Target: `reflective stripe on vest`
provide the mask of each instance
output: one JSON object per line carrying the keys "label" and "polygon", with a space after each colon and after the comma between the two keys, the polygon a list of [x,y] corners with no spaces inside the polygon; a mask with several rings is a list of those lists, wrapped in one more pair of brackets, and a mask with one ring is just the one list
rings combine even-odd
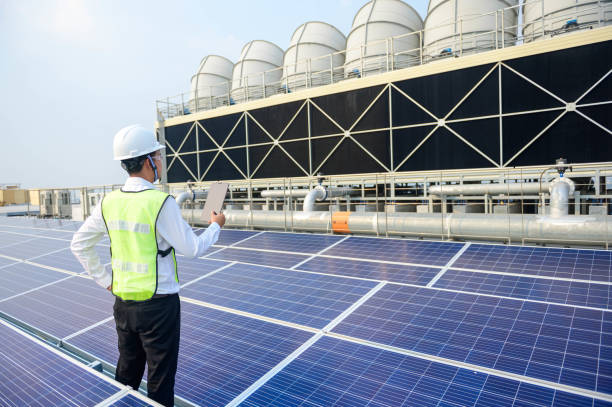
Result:
{"label": "reflective stripe on vest", "polygon": [[[156,293],[158,280],[157,271],[157,263],[158,251],[156,231],[156,222],[162,207],[169,194],[153,189],[136,192],[125,192],[118,190],[106,195],[102,202],[102,215],[107,228],[111,243],[112,271],[112,293],[124,300],[144,301],[149,299]],[[176,278],[176,261],[172,250],[175,267]]]}

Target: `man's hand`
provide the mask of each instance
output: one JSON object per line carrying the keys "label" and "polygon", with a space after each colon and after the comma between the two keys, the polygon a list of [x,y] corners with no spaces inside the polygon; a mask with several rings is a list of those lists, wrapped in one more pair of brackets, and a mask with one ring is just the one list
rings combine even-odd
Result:
{"label": "man's hand", "polygon": [[225,223],[226,220],[224,214],[220,213],[218,214],[214,211],[212,211],[211,214],[209,224],[214,222],[218,224],[221,227],[223,227]]}
{"label": "man's hand", "polygon": [[108,291],[112,291],[112,286],[110,285],[106,288]]}

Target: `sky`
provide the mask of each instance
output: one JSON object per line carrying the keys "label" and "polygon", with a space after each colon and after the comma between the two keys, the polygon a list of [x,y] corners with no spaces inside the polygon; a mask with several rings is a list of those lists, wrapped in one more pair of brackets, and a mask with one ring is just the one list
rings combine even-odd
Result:
{"label": "sky", "polygon": [[[269,40],[286,50],[293,31],[305,21],[323,21],[333,25],[348,36],[353,17],[366,0],[235,0],[231,1],[203,0],[160,1],[156,0],[1,0],[0,5],[0,143],[0,183],[20,183],[23,188],[74,187],[123,183],[126,175],[112,156],[112,138],[121,127],[137,123],[153,130],[156,118],[155,100],[189,91],[190,80],[204,55],[219,54],[236,61],[244,44],[255,39]],[[425,17],[428,0],[405,0]]]}

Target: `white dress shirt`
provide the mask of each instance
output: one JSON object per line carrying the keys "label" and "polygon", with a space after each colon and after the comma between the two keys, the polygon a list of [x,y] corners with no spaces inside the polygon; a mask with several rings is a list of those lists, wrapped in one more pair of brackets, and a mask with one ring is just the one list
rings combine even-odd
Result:
{"label": "white dress shirt", "polygon": [[[167,199],[161,208],[157,222],[157,241],[159,250],[166,250],[172,246],[176,252],[189,258],[200,257],[217,241],[220,227],[217,223],[213,223],[198,237],[182,217],[180,209],[174,199]],[[74,235],[71,244],[71,250],[86,270],[98,284],[105,288],[111,285],[112,277],[110,265],[101,265],[99,256],[93,247],[102,239],[107,230],[102,216],[101,201],[94,209],[91,215]],[[158,256],[158,285],[156,293],[161,294],[170,294],[179,292],[179,286],[174,277],[174,263],[171,255],[164,257]],[[142,178],[136,177],[129,177],[121,190],[128,191],[140,191],[154,188],[153,184]],[[180,280],[180,268],[178,271]]]}

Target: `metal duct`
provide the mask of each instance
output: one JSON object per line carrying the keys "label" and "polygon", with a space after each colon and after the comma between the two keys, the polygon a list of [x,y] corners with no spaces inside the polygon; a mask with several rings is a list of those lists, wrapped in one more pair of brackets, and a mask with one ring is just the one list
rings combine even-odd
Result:
{"label": "metal duct", "polygon": [[482,184],[442,185],[430,186],[427,191],[432,195],[442,196],[457,195],[521,195],[538,194],[541,192],[547,191],[550,186],[550,182],[543,182],[540,189],[540,183],[510,183]]}

